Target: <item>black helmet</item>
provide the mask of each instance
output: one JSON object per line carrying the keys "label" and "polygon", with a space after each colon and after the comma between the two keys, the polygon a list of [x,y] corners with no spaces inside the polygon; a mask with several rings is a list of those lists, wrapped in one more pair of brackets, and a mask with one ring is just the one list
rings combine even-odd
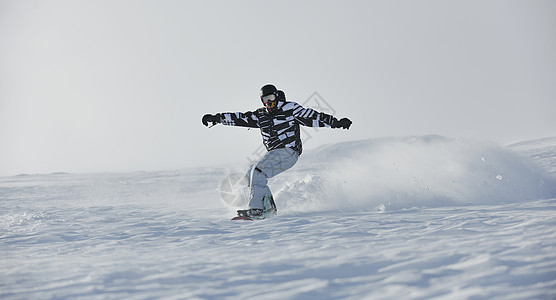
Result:
{"label": "black helmet", "polygon": [[260,91],[260,95],[261,97],[266,96],[271,94],[275,94],[277,92],[277,88],[273,85],[272,84],[268,84],[264,86],[263,86]]}

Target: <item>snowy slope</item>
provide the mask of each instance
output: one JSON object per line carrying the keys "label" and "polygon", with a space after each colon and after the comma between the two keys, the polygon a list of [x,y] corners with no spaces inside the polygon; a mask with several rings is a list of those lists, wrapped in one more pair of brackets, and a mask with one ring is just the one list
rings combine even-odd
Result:
{"label": "snowy slope", "polygon": [[193,169],[178,171],[113,174],[66,174],[28,175],[0,178],[0,299],[82,298],[87,299],[242,299],[248,297],[269,299],[556,299],[556,186],[552,168],[556,154],[544,140],[506,148],[491,143],[432,136],[365,140],[329,145],[304,153],[295,167],[271,181],[279,210],[278,216],[258,222],[232,222],[233,208],[220,199],[221,183],[246,167]]}

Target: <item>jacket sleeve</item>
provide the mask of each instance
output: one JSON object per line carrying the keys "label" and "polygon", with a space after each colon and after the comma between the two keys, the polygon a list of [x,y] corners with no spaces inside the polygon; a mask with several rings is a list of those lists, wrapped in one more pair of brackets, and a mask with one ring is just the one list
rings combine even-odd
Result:
{"label": "jacket sleeve", "polygon": [[305,108],[298,104],[292,102],[293,108],[293,115],[297,122],[305,126],[312,127],[324,127],[337,128],[337,124],[338,120],[334,117],[330,115],[320,112],[314,110],[310,108]]}
{"label": "jacket sleeve", "polygon": [[217,114],[220,116],[220,120],[223,125],[244,127],[259,128],[259,119],[256,113],[250,111],[245,113],[237,112],[232,113],[230,112]]}

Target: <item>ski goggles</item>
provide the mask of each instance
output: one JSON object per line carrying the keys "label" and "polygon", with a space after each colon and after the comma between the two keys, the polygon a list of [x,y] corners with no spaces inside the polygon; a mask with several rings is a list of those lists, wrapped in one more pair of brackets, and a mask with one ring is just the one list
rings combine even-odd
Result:
{"label": "ski goggles", "polygon": [[276,99],[276,95],[272,94],[268,94],[270,95],[262,96],[261,95],[261,99],[264,104],[267,105],[268,102],[271,101],[277,100]]}

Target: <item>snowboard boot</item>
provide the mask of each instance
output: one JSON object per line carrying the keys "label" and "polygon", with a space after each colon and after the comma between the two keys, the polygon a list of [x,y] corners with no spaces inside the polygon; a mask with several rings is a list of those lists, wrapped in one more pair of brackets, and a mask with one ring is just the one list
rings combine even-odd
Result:
{"label": "snowboard boot", "polygon": [[270,196],[265,196],[265,198],[263,200],[263,205],[265,214],[275,214],[277,213],[277,209],[272,195],[268,195]]}
{"label": "snowboard boot", "polygon": [[254,220],[258,220],[265,219],[267,215],[271,214],[275,214],[277,213],[277,209],[274,201],[272,195],[268,196],[266,196],[263,200],[263,205],[264,209],[251,208],[246,210],[238,210],[237,212],[239,217],[244,217],[249,218]]}

